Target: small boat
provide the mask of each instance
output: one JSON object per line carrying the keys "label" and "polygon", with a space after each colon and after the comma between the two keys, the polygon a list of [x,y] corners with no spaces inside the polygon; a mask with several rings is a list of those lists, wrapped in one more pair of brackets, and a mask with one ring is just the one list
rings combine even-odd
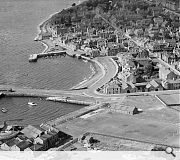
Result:
{"label": "small boat", "polygon": [[2,108],[1,110],[4,114],[5,113],[8,111],[6,108]]}
{"label": "small boat", "polygon": [[28,105],[32,106],[36,106],[37,104],[33,102],[28,102]]}

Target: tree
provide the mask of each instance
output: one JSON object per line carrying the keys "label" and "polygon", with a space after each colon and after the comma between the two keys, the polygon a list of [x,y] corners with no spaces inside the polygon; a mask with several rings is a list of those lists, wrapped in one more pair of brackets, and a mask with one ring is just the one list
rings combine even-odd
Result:
{"label": "tree", "polygon": [[145,66],[144,73],[145,74],[148,76],[151,76],[153,71],[153,65],[151,64],[147,64],[149,65]]}
{"label": "tree", "polygon": [[140,68],[137,68],[135,72],[135,75],[138,77],[142,76],[144,74],[144,70]]}
{"label": "tree", "polygon": [[76,3],[74,3],[73,2],[72,7],[76,6]]}

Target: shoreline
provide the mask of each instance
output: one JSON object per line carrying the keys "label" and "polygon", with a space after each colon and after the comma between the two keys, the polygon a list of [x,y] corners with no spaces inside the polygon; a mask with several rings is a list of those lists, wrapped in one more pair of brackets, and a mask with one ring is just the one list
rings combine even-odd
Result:
{"label": "shoreline", "polygon": [[[72,90],[79,89],[77,88],[82,88],[81,85],[84,85],[90,80],[94,77],[99,74],[99,72],[95,63],[95,62],[92,61],[88,62],[90,61],[86,62],[91,64],[90,65],[91,74],[87,79],[86,77],[82,80],[84,81],[82,81],[70,88]],[[91,67],[92,65],[92,69]]]}
{"label": "shoreline", "polygon": [[46,53],[50,47],[48,44],[41,40],[42,41],[38,41],[46,48],[42,51],[42,53]]}
{"label": "shoreline", "polygon": [[[97,74],[98,74],[97,66],[93,63],[95,62],[90,61],[92,62],[87,61],[90,63],[90,69],[92,73],[91,74],[87,79],[87,77],[83,77],[85,78],[77,84],[70,88],[69,89],[77,88],[79,85],[83,85],[83,84],[88,82],[91,79]],[[35,39],[39,39],[40,34],[42,34],[44,28],[45,30],[46,28],[46,26],[49,20],[54,16],[62,11],[61,9],[61,11],[52,13],[52,14],[47,17],[49,18],[46,18],[42,21],[41,22],[37,27],[37,32],[38,30],[37,37],[36,35]],[[50,48],[51,48],[50,45],[43,40],[39,40],[36,42],[40,42],[45,48],[41,53],[47,53]],[[78,4],[77,5],[77,6],[86,1],[87,0],[84,0],[84,1]],[[65,10],[70,8],[73,6],[68,6],[70,7],[65,8]],[[44,31],[47,32],[47,31],[48,30]],[[91,67],[92,65],[92,69]]]}

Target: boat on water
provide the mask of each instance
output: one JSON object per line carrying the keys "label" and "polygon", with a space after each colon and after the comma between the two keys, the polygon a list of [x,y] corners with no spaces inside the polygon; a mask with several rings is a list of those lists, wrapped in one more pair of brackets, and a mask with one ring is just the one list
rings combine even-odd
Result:
{"label": "boat on water", "polygon": [[16,136],[19,132],[20,131],[1,131],[0,134],[0,140],[4,140],[12,138]]}
{"label": "boat on water", "polygon": [[28,105],[32,106],[36,106],[37,104],[33,102],[28,102]]}
{"label": "boat on water", "polygon": [[2,108],[1,110],[4,114],[5,113],[8,111],[6,108]]}

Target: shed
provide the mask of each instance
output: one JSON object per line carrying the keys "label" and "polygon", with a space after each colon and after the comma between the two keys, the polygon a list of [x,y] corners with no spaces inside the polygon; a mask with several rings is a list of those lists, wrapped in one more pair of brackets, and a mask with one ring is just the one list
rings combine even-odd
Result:
{"label": "shed", "polygon": [[138,114],[140,112],[140,108],[139,110],[138,108],[133,106],[124,105],[117,103],[113,103],[115,104],[111,104],[111,110],[115,111],[116,112],[127,114],[134,115],[134,114]]}

